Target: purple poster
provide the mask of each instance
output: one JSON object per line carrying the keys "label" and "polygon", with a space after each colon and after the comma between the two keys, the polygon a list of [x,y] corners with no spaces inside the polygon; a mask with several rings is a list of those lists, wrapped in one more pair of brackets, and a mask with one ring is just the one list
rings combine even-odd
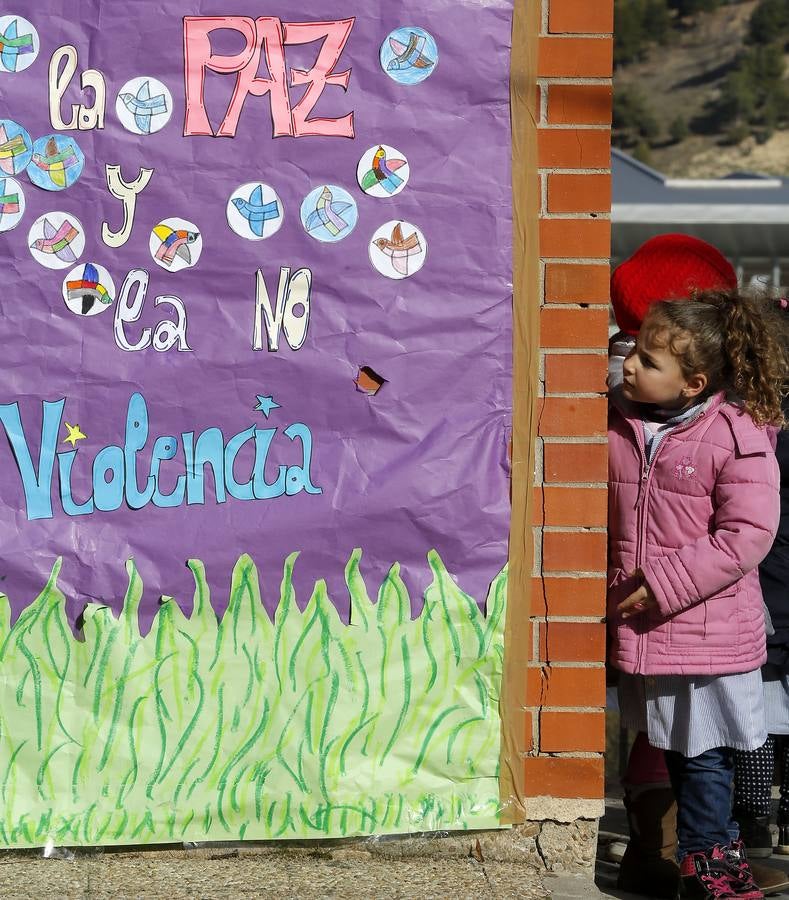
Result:
{"label": "purple poster", "polygon": [[346,835],[496,825],[500,685],[509,511],[507,450],[511,412],[510,0],[368,4],[362,13],[340,3],[200,3],[43,0],[0,16],[0,244],[4,266],[0,408],[0,587],[7,596],[0,659],[6,677],[0,698],[0,843],[9,846]]}

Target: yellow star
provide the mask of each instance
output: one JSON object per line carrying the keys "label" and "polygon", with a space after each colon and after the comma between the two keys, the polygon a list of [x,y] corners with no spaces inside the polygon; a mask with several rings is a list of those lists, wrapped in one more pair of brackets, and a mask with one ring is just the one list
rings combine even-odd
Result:
{"label": "yellow star", "polygon": [[65,426],[68,430],[68,436],[62,442],[70,442],[73,448],[77,441],[88,437],[80,430],[79,425],[71,426],[69,423],[65,422]]}

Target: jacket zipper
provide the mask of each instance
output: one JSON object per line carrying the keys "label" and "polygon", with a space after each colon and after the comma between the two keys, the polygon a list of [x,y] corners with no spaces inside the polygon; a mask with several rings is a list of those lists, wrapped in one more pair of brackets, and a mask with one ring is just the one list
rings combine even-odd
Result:
{"label": "jacket zipper", "polygon": [[[634,431],[637,446],[641,459],[641,475],[636,503],[638,529],[636,547],[636,569],[641,568],[646,540],[646,502],[656,461],[663,448],[671,437],[676,434],[688,430],[705,417],[707,410],[703,410],[689,422],[680,424],[661,440],[652,457],[651,462],[647,459],[643,430],[643,423],[639,419],[637,424],[626,417],[617,409]],[[637,660],[641,661],[645,648],[646,636],[642,633],[638,635],[637,652]]]}

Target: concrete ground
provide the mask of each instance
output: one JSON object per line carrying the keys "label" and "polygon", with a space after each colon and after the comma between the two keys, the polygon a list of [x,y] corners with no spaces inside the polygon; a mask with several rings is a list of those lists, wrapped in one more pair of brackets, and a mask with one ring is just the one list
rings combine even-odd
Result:
{"label": "concrete ground", "polygon": [[241,846],[191,849],[158,849],[78,852],[66,858],[44,858],[42,854],[7,852],[0,857],[0,898],[56,898],[66,900],[101,898],[162,898],[169,900],[226,898],[248,896],[267,898],[351,898],[355,900],[366,898],[418,898],[422,900],[433,898],[518,898],[524,900],[587,898],[595,894],[591,879],[551,878],[527,865],[509,862],[481,862],[474,858],[387,858],[356,850],[293,850]]}

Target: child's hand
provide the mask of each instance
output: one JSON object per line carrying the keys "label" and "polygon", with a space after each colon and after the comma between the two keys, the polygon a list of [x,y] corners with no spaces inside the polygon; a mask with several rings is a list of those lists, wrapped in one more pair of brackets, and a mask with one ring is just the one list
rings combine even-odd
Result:
{"label": "child's hand", "polygon": [[[618,605],[617,610],[621,615],[624,620],[633,615],[656,609],[658,609],[657,601],[653,593],[648,584],[645,582]],[[638,570],[632,574],[643,577],[643,574]]]}

